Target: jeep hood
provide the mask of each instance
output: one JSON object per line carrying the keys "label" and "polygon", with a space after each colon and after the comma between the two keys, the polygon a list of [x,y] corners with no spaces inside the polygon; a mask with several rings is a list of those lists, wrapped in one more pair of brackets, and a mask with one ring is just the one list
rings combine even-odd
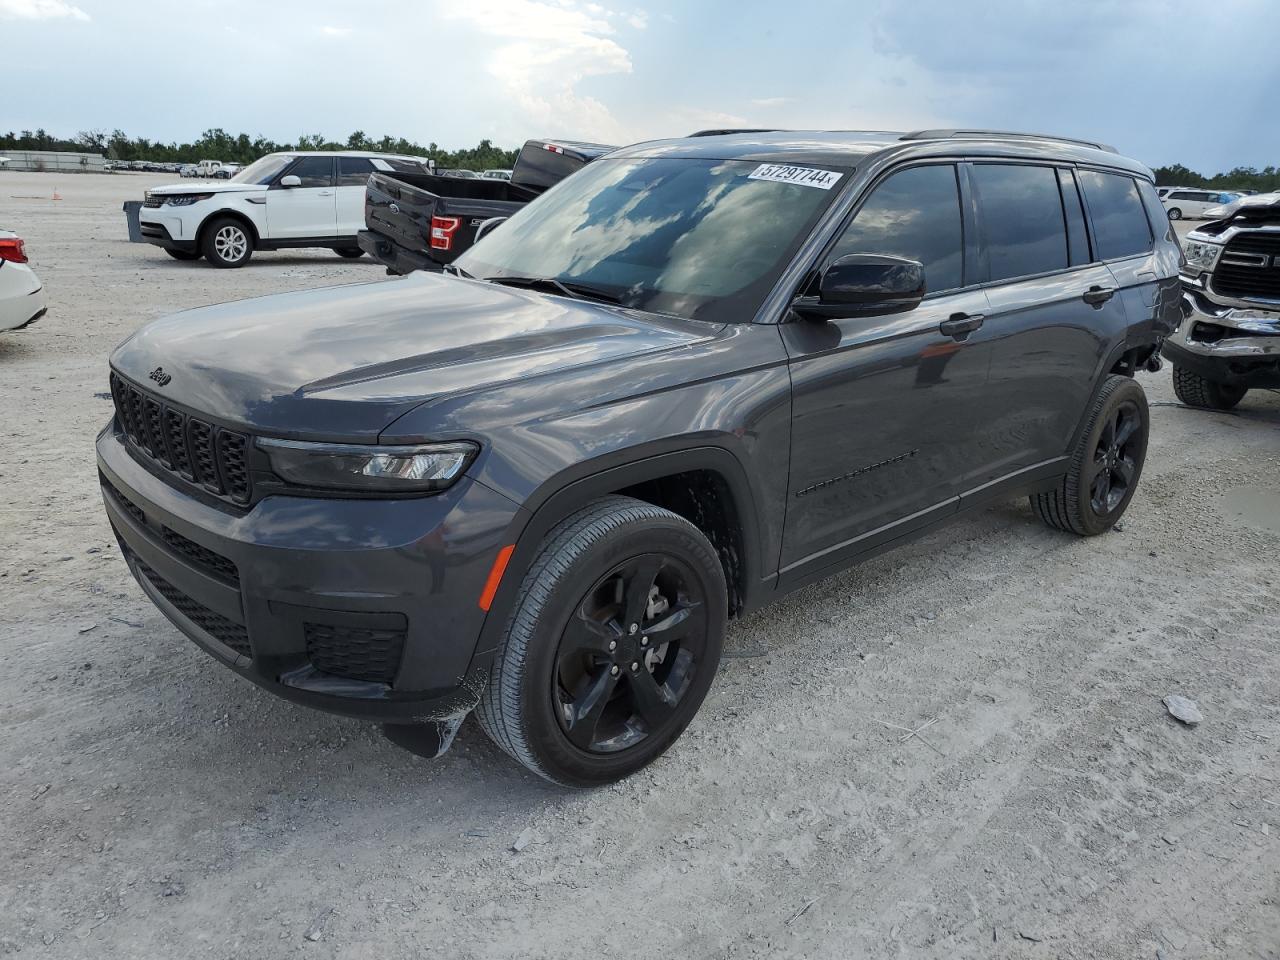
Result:
{"label": "jeep hood", "polygon": [[187,409],[261,435],[355,442],[371,442],[397,418],[422,403],[617,359],[680,347],[710,337],[719,327],[455,277],[420,273],[402,279],[277,295],[201,308],[151,322],[119,346],[111,357],[112,368],[139,387]]}

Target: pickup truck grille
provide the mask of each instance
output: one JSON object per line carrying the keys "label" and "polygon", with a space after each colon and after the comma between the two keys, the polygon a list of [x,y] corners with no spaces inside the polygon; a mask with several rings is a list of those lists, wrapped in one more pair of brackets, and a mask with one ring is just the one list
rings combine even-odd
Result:
{"label": "pickup truck grille", "polygon": [[1222,296],[1245,299],[1280,300],[1280,232],[1258,232],[1241,233],[1228,242],[1215,268],[1211,285],[1213,291]]}
{"label": "pickup truck grille", "polygon": [[111,392],[119,425],[126,435],[132,449],[177,478],[200,487],[221,498],[240,505],[249,504],[252,494],[252,483],[247,461],[249,439],[246,435],[225,429],[187,414],[140,390],[113,373],[110,379]]}

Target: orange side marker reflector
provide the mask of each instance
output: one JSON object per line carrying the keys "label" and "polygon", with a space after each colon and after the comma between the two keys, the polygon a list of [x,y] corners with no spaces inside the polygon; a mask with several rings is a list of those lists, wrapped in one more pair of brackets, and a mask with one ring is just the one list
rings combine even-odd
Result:
{"label": "orange side marker reflector", "polygon": [[496,557],[479,600],[479,606],[483,611],[488,612],[494,599],[504,573],[514,549],[514,544],[503,547]]}

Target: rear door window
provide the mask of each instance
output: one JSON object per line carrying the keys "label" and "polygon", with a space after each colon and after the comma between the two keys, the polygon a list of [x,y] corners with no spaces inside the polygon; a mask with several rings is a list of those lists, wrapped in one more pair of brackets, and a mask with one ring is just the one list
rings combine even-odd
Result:
{"label": "rear door window", "polygon": [[365,158],[339,157],[338,162],[338,186],[364,186],[374,169],[371,160]]}
{"label": "rear door window", "polygon": [[837,243],[832,260],[851,254],[875,254],[896,256],[918,261],[924,265],[927,292],[931,294],[958,288],[963,285],[963,234],[958,184],[954,166],[948,164],[908,168],[890,176],[875,188]]}
{"label": "rear door window", "polygon": [[1045,166],[1002,164],[975,164],[971,170],[971,180],[977,197],[982,236],[988,256],[991,282],[1048,273],[1068,267],[1068,239],[1061,198],[1055,168]]}
{"label": "rear door window", "polygon": [[1107,260],[1137,255],[1151,251],[1153,247],[1153,234],[1134,179],[1128,176],[1092,170],[1078,170],[1078,177],[1083,189],[1092,221],[1097,252],[1100,259]]}
{"label": "rear door window", "polygon": [[1057,173],[1067,225],[1070,261],[1073,266],[1087,264],[1092,260],[1090,252],[1085,218],[1079,193],[1073,174],[1070,170],[1059,168]]}

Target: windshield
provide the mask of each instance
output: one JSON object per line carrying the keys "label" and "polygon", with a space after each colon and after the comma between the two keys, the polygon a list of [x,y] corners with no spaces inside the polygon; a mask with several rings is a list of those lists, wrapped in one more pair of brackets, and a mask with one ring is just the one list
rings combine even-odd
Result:
{"label": "windshield", "polygon": [[294,158],[290,154],[270,154],[259,159],[243,169],[229,180],[232,183],[267,184]]}
{"label": "windshield", "polygon": [[604,291],[624,305],[711,322],[749,321],[783,269],[837,191],[844,173],[745,161],[657,158],[600,160],[569,177],[531,203],[465,253],[456,264],[474,277],[498,280],[504,278],[551,279]]}

